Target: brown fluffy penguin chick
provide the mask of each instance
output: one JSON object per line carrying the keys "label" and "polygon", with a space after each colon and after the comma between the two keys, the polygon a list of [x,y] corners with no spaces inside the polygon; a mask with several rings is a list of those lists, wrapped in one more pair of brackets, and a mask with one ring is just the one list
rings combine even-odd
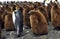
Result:
{"label": "brown fluffy penguin chick", "polygon": [[46,19],[44,15],[38,10],[32,10],[29,12],[30,16],[30,21],[32,32],[36,34],[41,34],[39,35],[43,34],[47,34],[48,32],[48,24]]}

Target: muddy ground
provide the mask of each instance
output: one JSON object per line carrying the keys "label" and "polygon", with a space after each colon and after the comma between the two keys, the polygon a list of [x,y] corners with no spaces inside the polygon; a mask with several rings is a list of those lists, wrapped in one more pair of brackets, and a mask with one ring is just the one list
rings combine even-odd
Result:
{"label": "muddy ground", "polygon": [[23,34],[22,32],[23,36],[16,38],[15,38],[13,32],[12,34],[10,33],[14,31],[5,31],[3,28],[2,32],[2,36],[4,39],[60,39],[60,30],[58,31],[59,30],[54,30],[54,28],[51,23],[50,21],[48,26],[49,30],[49,31],[47,35],[35,36],[33,35],[31,29],[24,29]]}

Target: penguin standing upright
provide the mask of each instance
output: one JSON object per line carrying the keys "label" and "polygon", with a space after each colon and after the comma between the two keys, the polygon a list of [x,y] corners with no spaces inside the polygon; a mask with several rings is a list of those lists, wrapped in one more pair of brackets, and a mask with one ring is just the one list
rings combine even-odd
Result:
{"label": "penguin standing upright", "polygon": [[22,7],[16,7],[16,11],[15,9],[12,15],[13,21],[15,28],[17,38],[18,36],[19,38],[23,30],[23,16],[22,9],[23,11]]}

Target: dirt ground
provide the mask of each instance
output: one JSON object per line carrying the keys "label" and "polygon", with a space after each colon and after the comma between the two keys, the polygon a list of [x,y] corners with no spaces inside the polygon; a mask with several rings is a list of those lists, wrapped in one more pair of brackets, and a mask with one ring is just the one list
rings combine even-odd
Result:
{"label": "dirt ground", "polygon": [[54,28],[51,23],[50,21],[48,26],[49,30],[49,31],[47,35],[38,36],[34,36],[32,33],[31,29],[24,29],[23,33],[22,34],[24,35],[18,38],[16,38],[12,35],[15,35],[12,33],[11,35],[11,32],[14,32],[12,31],[8,31],[2,30],[2,35],[3,39],[60,39],[60,31],[54,30]]}

